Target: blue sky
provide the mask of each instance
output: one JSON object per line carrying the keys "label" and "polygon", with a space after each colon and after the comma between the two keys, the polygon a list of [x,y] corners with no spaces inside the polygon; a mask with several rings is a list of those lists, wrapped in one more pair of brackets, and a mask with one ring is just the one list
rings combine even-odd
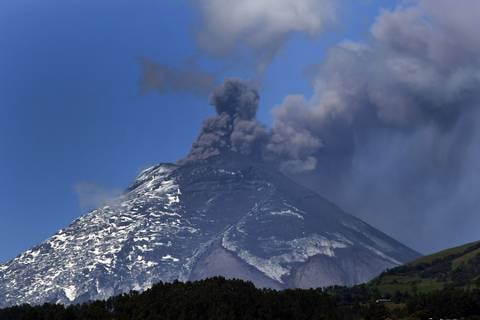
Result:
{"label": "blue sky", "polygon": [[[199,19],[191,3],[175,0],[102,1],[26,0],[2,0],[0,4],[0,154],[0,261],[5,261],[45,239],[88,209],[80,205],[74,187],[80,183],[89,183],[108,189],[124,189],[142,168],[155,163],[174,161],[184,156],[197,134],[202,121],[213,113],[206,96],[174,93],[141,95],[138,88],[139,74],[138,57],[147,57],[163,64],[176,66],[195,56],[203,67],[219,73],[219,78],[235,76],[248,77],[255,73],[243,65],[223,67],[225,61],[208,56],[197,47],[193,34]],[[286,95],[293,93],[309,94],[311,90],[305,71],[307,66],[321,62],[330,46],[345,39],[365,39],[369,33],[369,28],[380,9],[394,7],[395,1],[352,1],[345,3],[336,25],[325,34],[313,39],[299,34],[291,38],[268,67],[262,81],[260,120],[269,125],[271,108],[281,102]]]}

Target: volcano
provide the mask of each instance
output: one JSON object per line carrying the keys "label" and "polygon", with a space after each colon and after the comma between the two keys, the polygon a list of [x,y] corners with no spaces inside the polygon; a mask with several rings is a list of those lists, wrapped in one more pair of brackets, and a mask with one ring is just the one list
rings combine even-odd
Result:
{"label": "volcano", "polygon": [[352,285],[369,280],[384,270],[404,263],[418,257],[417,253],[344,211],[314,192],[296,183],[267,163],[257,161],[234,152],[224,152],[210,158],[182,164],[160,164],[143,171],[125,193],[110,204],[86,214],[42,243],[0,267],[0,306],[4,307],[23,303],[38,304],[47,302],[69,304],[105,298],[132,290],[143,290],[158,282],[197,280],[217,275],[250,280],[257,286],[277,289],[322,287],[332,285]]}

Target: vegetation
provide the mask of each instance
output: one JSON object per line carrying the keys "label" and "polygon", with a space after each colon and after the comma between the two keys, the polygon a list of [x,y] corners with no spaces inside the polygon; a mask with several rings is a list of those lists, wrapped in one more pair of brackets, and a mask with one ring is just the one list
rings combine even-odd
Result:
{"label": "vegetation", "polygon": [[351,320],[360,319],[371,320],[382,319],[430,319],[450,319],[457,318],[480,319],[480,290],[447,289],[426,294],[406,295],[399,294],[393,297],[391,301],[382,298],[379,292],[366,285],[357,286],[353,288],[333,287],[327,289],[295,290],[279,291],[255,288],[252,283],[239,280],[228,280],[218,277],[202,281],[182,283],[178,282],[158,284],[143,293],[133,292],[112,298],[106,301],[100,301],[67,307],[49,304],[34,307],[26,305],[0,310],[0,320],[116,320],[193,319],[198,320],[273,319],[277,320],[341,319]]}
{"label": "vegetation", "polygon": [[383,294],[393,294],[398,291],[404,293],[412,294],[444,289],[458,288],[469,289],[480,288],[480,242],[475,242],[463,246],[450,249],[428,256],[419,259],[411,263],[386,271],[368,285],[378,290]]}

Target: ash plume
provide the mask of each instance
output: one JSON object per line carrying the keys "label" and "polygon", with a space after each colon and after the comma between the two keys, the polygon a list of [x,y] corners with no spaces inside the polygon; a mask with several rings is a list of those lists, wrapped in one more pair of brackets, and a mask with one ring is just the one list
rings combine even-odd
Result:
{"label": "ash plume", "polygon": [[194,143],[188,155],[182,162],[188,162],[207,158],[211,156],[219,154],[225,150],[230,150],[239,152],[248,155],[254,155],[254,151],[258,150],[265,139],[267,134],[265,128],[257,122],[255,118],[258,107],[259,97],[258,91],[250,85],[238,79],[228,79],[211,94],[210,99],[210,104],[214,106],[217,113],[216,117],[208,119],[203,123],[200,134]]}
{"label": "ash plume", "polygon": [[315,169],[316,159],[311,156],[312,152],[319,149],[321,145],[320,139],[311,135],[308,131],[301,131],[285,126],[277,126],[272,130],[268,130],[256,120],[256,115],[260,98],[257,90],[250,84],[238,79],[227,79],[223,84],[215,89],[210,97],[210,103],[215,109],[218,116],[206,120],[203,124],[199,135],[188,155],[183,161],[193,161],[207,158],[211,156],[220,154],[223,150],[231,150],[263,160],[275,163],[284,170],[290,172],[298,172]]}
{"label": "ash plume", "polygon": [[227,149],[251,155],[273,163],[289,175],[396,238],[423,252],[430,252],[459,243],[478,240],[479,204],[477,191],[480,187],[480,128],[480,38],[475,34],[480,28],[480,3],[476,1],[423,0],[381,13],[371,28],[371,37],[364,43],[345,41],[332,48],[324,63],[312,67],[314,92],[311,97],[289,96],[273,110],[273,124],[269,131],[254,119],[258,104],[258,92],[238,80],[229,80],[212,95],[211,101],[217,111],[217,117],[207,120],[187,159],[203,159]]}
{"label": "ash plume", "polygon": [[[300,161],[292,162],[287,158],[280,162],[294,171],[309,169],[301,163],[313,158],[317,161],[314,170],[295,176],[314,189],[388,233],[414,247],[426,252],[473,240],[478,237],[472,226],[480,223],[477,213],[480,206],[475,191],[480,185],[478,166],[480,137],[478,126],[480,119],[480,38],[475,35],[480,26],[480,2],[474,1],[424,0],[381,13],[371,28],[371,38],[365,43],[344,42],[332,49],[325,62],[312,68],[317,75],[314,80],[314,92],[313,97],[289,96],[273,112],[274,118],[272,130],[275,144],[269,143],[269,150],[278,156],[295,149],[287,145],[311,145],[296,154]],[[308,139],[293,140],[297,135]],[[467,230],[460,234],[454,230]]]}

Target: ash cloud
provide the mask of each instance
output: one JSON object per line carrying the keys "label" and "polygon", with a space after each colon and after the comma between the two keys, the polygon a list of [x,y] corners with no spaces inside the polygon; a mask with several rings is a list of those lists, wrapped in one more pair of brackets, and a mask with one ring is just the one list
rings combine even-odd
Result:
{"label": "ash cloud", "polygon": [[258,91],[251,86],[241,81],[242,80],[228,79],[223,85],[216,88],[210,97],[210,104],[214,106],[218,115],[225,114],[232,118],[244,120],[251,120],[255,118],[258,109],[259,97]]}
{"label": "ash cloud", "polygon": [[452,1],[446,0],[422,0],[382,12],[372,26],[370,38],[364,43],[345,41],[330,50],[328,57],[322,64],[312,67],[314,94],[308,98],[297,95],[287,96],[281,105],[274,108],[272,129],[267,130],[254,119],[258,104],[258,92],[239,80],[229,80],[213,94],[211,101],[217,111],[217,116],[206,121],[187,159],[203,159],[226,150],[233,150],[272,162],[292,177],[330,199],[345,209],[419,251],[430,252],[468,241],[478,240],[479,210],[478,190],[480,186],[480,127],[480,38],[475,34],[480,28],[480,2],[473,0]]}
{"label": "ash cloud", "polygon": [[[292,163],[287,157],[281,162],[292,172],[309,168],[302,164],[312,158],[317,162],[313,171],[295,176],[337,203],[388,233],[419,250],[430,251],[478,238],[471,226],[480,223],[475,214],[480,204],[473,190],[480,188],[480,181],[471,177],[478,177],[479,141],[480,65],[480,38],[474,34],[480,27],[480,3],[476,1],[427,0],[381,13],[372,27],[370,40],[365,43],[344,42],[332,49],[326,61],[315,68],[314,93],[312,97],[290,96],[274,110],[273,135],[276,141],[270,149],[273,153],[285,156],[285,152],[294,149],[286,146],[305,146],[294,154],[298,159]],[[296,135],[309,138],[294,142]]]}
{"label": "ash cloud", "polygon": [[138,60],[141,69],[140,88],[141,93],[147,93],[152,91],[156,91],[160,93],[167,93],[174,92],[200,94],[201,95],[210,93],[215,87],[216,76],[212,73],[204,71],[194,64],[189,64],[184,68],[174,68],[161,64],[159,64],[147,58],[142,58]]}
{"label": "ash cloud", "polygon": [[223,84],[215,89],[210,97],[210,104],[215,108],[217,116],[206,120],[203,124],[199,135],[184,162],[193,161],[207,158],[219,154],[223,151],[228,150],[255,157],[262,160],[272,162],[276,164],[285,171],[295,173],[315,169],[317,160],[311,154],[322,146],[320,139],[312,135],[306,130],[299,130],[286,124],[277,123],[273,130],[268,130],[256,120],[256,115],[260,97],[257,89],[250,83],[237,79],[227,79]]}
{"label": "ash cloud", "polygon": [[210,104],[214,106],[217,113],[216,117],[208,119],[203,123],[199,136],[193,145],[187,157],[182,162],[188,162],[203,159],[219,154],[223,151],[228,150],[236,151],[248,155],[255,155],[260,148],[267,135],[266,129],[259,123],[255,119],[259,101],[259,95],[257,90],[252,85],[237,79],[228,79],[222,85],[215,89],[210,98]]}

